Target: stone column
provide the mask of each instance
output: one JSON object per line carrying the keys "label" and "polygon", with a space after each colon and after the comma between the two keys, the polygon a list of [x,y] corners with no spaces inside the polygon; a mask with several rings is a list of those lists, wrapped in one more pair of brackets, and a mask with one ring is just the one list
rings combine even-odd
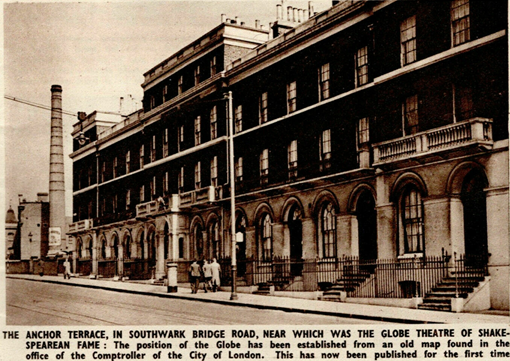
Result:
{"label": "stone column", "polygon": [[337,216],[337,257],[342,257],[342,255],[353,256],[359,256],[357,226],[357,220],[356,216],[349,214],[345,214]]}
{"label": "stone column", "polygon": [[395,258],[397,254],[397,243],[396,245],[397,235],[397,220],[395,212],[394,204],[390,202],[390,187],[382,170],[378,169],[376,171],[377,176],[376,181],[377,205],[376,203],[377,219],[377,234],[378,254],[378,258],[382,259],[389,258]]}
{"label": "stone column", "polygon": [[508,207],[508,187],[500,187],[487,189],[486,197],[487,211],[487,227],[488,251],[491,255],[489,259],[489,270],[491,278],[491,307],[495,309],[508,310],[509,306],[509,297],[508,299],[510,281],[509,276],[509,247],[508,236],[509,232]]}
{"label": "stone column", "polygon": [[289,228],[288,223],[283,223],[282,226],[282,252],[281,254],[286,257],[290,256],[290,246],[291,248],[290,241],[290,232]]}
{"label": "stone column", "polygon": [[449,203],[450,211],[449,217],[450,225],[450,242],[449,244],[450,248],[446,249],[450,255],[453,255],[456,251],[457,255],[464,254],[465,249],[464,230],[464,224],[463,205],[461,199],[457,196],[452,196],[450,199],[450,205]]}
{"label": "stone column", "polygon": [[156,261],[156,279],[160,279],[164,277],[165,273],[165,265],[166,261],[164,251],[164,244],[165,234],[163,230],[159,230],[161,231],[157,231],[156,238],[156,250],[157,254]]}
{"label": "stone column", "polygon": [[442,253],[442,248],[447,246],[445,242],[451,239],[450,223],[451,224],[451,201],[449,198],[423,199],[424,221],[424,246],[425,254],[429,256],[440,256]]}
{"label": "stone column", "polygon": [[245,230],[246,254],[247,258],[258,258],[256,242],[255,226],[247,226]]}
{"label": "stone column", "polygon": [[302,249],[304,259],[313,259],[317,257],[317,248],[316,233],[315,224],[313,218],[304,218],[301,220],[302,224],[302,237],[303,251]]}
{"label": "stone column", "polygon": [[272,249],[273,255],[280,256],[284,256],[283,239],[283,224],[281,223],[273,223],[272,228]]}

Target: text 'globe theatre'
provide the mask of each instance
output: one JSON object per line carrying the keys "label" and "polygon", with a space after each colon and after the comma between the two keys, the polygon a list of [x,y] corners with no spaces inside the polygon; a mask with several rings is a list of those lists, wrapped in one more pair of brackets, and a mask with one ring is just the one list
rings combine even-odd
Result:
{"label": "text 'globe theatre'", "polygon": [[[243,292],[321,292],[324,299],[370,302],[441,310],[508,309],[509,289],[508,192],[508,33],[506,1],[336,1],[330,9],[316,14],[312,9],[277,9],[277,19],[268,30],[223,17],[221,24],[145,73],[143,109],[113,121],[101,113],[82,114],[74,126],[73,173],[74,221],[68,232],[77,245],[74,264],[76,273],[98,277],[165,280],[169,262],[177,266],[177,282],[187,282],[190,261],[217,258],[224,269],[222,285],[231,285],[230,263],[235,248],[238,289]],[[229,136],[233,137],[234,161],[229,160]],[[233,216],[237,235],[232,249],[231,220]],[[235,215],[231,210],[231,187],[235,186]],[[229,120],[234,131],[229,135]],[[232,102],[224,96],[231,92]]]}

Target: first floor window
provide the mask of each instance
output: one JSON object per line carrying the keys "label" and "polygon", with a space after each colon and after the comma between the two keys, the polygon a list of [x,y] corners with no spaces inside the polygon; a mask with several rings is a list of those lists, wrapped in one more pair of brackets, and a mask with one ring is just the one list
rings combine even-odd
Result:
{"label": "first floor window", "polygon": [[288,160],[289,178],[293,178],[297,176],[298,158],[298,144],[297,140],[292,140],[288,147]]}
{"label": "first floor window", "polygon": [[358,122],[358,128],[357,126],[358,134],[358,145],[364,144],[369,142],[369,119],[370,118],[366,117],[364,118],[360,118]]}
{"label": "first floor window", "polygon": [[139,196],[140,200],[141,203],[145,201],[145,188],[143,184],[140,188]]}
{"label": "first floor window", "polygon": [[199,116],[198,115],[195,119],[195,127],[194,125],[195,133],[195,145],[199,145],[201,142],[201,117]]}
{"label": "first floor window", "polygon": [[409,135],[416,134],[418,131],[419,122],[418,111],[418,95],[414,95],[407,98],[406,99],[402,106],[404,136]]}
{"label": "first floor window", "polygon": [[331,152],[332,152],[331,145],[331,131],[332,130],[328,129],[322,132],[320,137],[319,140],[319,154],[321,165],[321,170],[322,170],[330,168],[331,162],[330,164]]}
{"label": "first floor window", "polygon": [[404,251],[406,253],[414,253],[423,252],[424,246],[424,239],[423,230],[424,226],[423,211],[423,206],[421,194],[415,186],[411,185],[406,188],[402,195],[400,215],[401,219]]}
{"label": "first floor window", "polygon": [[201,163],[200,161],[195,164],[195,188],[197,189],[201,187]]}
{"label": "first floor window", "polygon": [[163,157],[167,157],[169,154],[169,149],[168,145],[169,137],[169,129],[167,128],[164,129],[163,140]]}
{"label": "first floor window", "polygon": [[218,177],[217,166],[218,168],[217,161],[217,156],[214,156],[211,160],[210,165],[211,183],[211,185],[216,187],[218,184]]}
{"label": "first floor window", "polygon": [[211,140],[216,139],[218,135],[217,124],[217,108],[216,106],[217,105],[213,106],[210,112],[210,133]]}
{"label": "first floor window", "polygon": [[144,164],[144,154],[145,154],[144,150],[144,146],[143,143],[140,147],[139,156],[139,160],[140,168],[143,168]]}
{"label": "first floor window", "polygon": [[241,157],[239,157],[235,163],[235,167],[236,181],[238,182],[242,182],[243,178],[243,158]]}
{"label": "first floor window", "polygon": [[163,182],[163,190],[165,194],[168,194],[170,190],[169,187],[169,171],[165,172]]}
{"label": "first floor window", "polygon": [[129,188],[126,193],[126,209],[127,211],[130,207],[131,203],[131,191]]}
{"label": "first floor window", "polygon": [[336,256],[336,219],[334,206],[331,202],[327,202],[323,207],[321,214],[321,227],[322,257],[327,258],[331,258]]}
{"label": "first floor window", "polygon": [[178,188],[179,192],[183,192],[184,190],[184,167],[181,167],[178,176]]}
{"label": "first floor window", "polygon": [[264,149],[260,155],[260,170],[261,184],[266,184],[268,183],[269,165],[269,151],[268,149]]}

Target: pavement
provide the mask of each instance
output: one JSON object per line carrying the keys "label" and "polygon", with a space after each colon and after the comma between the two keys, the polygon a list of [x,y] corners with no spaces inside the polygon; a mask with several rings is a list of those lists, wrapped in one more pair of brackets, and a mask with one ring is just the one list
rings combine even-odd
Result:
{"label": "pavement", "polygon": [[476,313],[459,313],[413,309],[372,305],[367,305],[343,302],[335,302],[280,296],[261,295],[245,293],[237,293],[237,300],[231,300],[231,291],[209,292],[205,293],[202,288],[197,294],[192,294],[189,284],[179,284],[177,292],[168,294],[166,286],[157,285],[147,282],[125,281],[115,281],[111,279],[94,279],[79,277],[74,277],[70,279],[65,279],[61,276],[45,276],[21,274],[8,274],[7,278],[28,280],[33,281],[106,290],[157,297],[182,299],[214,303],[233,306],[316,314],[349,318],[413,324],[496,323],[510,324],[509,312],[491,311]]}

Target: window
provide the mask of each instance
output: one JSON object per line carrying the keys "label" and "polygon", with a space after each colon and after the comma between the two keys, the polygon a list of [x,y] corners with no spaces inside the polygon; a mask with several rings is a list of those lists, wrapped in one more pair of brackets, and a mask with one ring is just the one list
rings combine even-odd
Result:
{"label": "window", "polygon": [[199,84],[200,82],[200,66],[198,65],[194,70],[194,84],[195,86]]}
{"label": "window", "polygon": [[170,189],[169,188],[169,171],[165,172],[163,180],[163,190],[164,194],[168,194]]}
{"label": "window", "polygon": [[102,173],[101,171],[102,177],[102,182],[106,181],[106,161],[103,161],[102,164]]}
{"label": "window", "polygon": [[268,149],[264,149],[260,155],[260,170],[261,184],[266,184],[268,183],[269,165],[269,153]]}
{"label": "window", "polygon": [[262,260],[266,261],[270,261],[272,257],[272,222],[271,218],[269,214],[265,214],[262,218],[260,229],[261,241],[261,252]]}
{"label": "window", "polygon": [[404,136],[409,135],[416,134],[418,131],[418,95],[414,95],[407,98],[406,99],[402,106],[403,120],[403,124]]}
{"label": "window", "polygon": [[421,195],[417,188],[413,185],[410,185],[403,193],[401,203],[401,217],[404,245],[403,243],[405,253],[412,253],[423,252],[424,247],[423,225],[424,227],[423,212],[423,205]]}
{"label": "window", "polygon": [[298,144],[297,140],[293,140],[288,146],[288,162],[289,178],[293,178],[297,177],[298,155]]}
{"label": "window", "polygon": [[142,144],[140,148],[139,155],[139,160],[140,168],[143,168],[144,164],[144,145]]}
{"label": "window", "polygon": [[182,125],[178,127],[178,149],[179,151],[182,150],[184,141],[184,126]]}
{"label": "window", "polygon": [[125,160],[126,174],[130,172],[131,159],[130,155],[130,151],[127,151],[126,154]]}
{"label": "window", "polygon": [[469,0],[453,0],[451,3],[451,16],[452,38],[452,46],[456,46],[464,43],[470,40],[470,13]]}
{"label": "window", "polygon": [[168,156],[169,154],[169,149],[168,145],[169,137],[169,129],[167,128],[164,129],[163,140],[163,156],[164,158]]}
{"label": "window", "polygon": [[210,71],[211,77],[215,75],[217,72],[217,63],[216,56],[213,56],[210,61]]}
{"label": "window", "polygon": [[321,101],[329,98],[330,93],[329,92],[330,69],[330,67],[329,63],[328,63],[321,66],[318,71],[319,73],[319,101]]}
{"label": "window", "polygon": [[163,102],[165,102],[169,99],[168,96],[168,85],[166,85],[168,84],[164,85],[163,90]]}
{"label": "window", "polygon": [[217,105],[213,106],[210,112],[210,132],[211,140],[216,139],[218,135],[217,130],[217,108],[216,106]]}
{"label": "window", "polygon": [[268,93],[264,91],[259,98],[259,123],[262,124],[268,121]]}
{"label": "window", "polygon": [[296,81],[295,81],[288,84],[287,85],[287,112],[290,113],[294,112],[296,109]]}
{"label": "window", "polygon": [[178,82],[178,95],[182,94],[183,90],[183,75],[181,75],[180,77],[179,75]]}
{"label": "window", "polygon": [[150,161],[153,162],[156,160],[156,135],[153,135],[150,142]]}
{"label": "window", "polygon": [[114,157],[113,164],[113,178],[115,178],[119,175],[118,162],[118,158],[116,157]]}
{"label": "window", "polygon": [[359,119],[357,128],[358,138],[357,136],[358,145],[361,145],[369,142],[369,119],[370,118],[367,117]]}
{"label": "window", "polygon": [[242,182],[243,180],[243,158],[241,157],[239,157],[235,163],[235,171],[236,181],[238,182]]}
{"label": "window", "polygon": [[356,72],[355,81],[355,86],[358,87],[368,83],[369,79],[368,74],[368,48],[369,47],[365,46],[359,49],[358,49],[355,55],[355,74]]}
{"label": "window", "polygon": [[140,188],[140,194],[139,192],[140,201],[141,203],[145,201],[145,188],[143,184]]}
{"label": "window", "polygon": [[328,201],[323,207],[321,214],[320,226],[321,232],[321,236],[322,246],[320,250],[322,251],[322,255],[318,255],[321,257],[328,258],[336,257],[336,221],[335,210],[332,203]]}
{"label": "window", "polygon": [[157,187],[156,176],[153,176],[152,180],[150,182],[150,192],[152,197],[155,197],[157,193]]}
{"label": "window", "polygon": [[400,28],[401,34],[401,60],[402,66],[415,62],[417,60],[416,47],[416,16],[412,16],[403,21]]}
{"label": "window", "polygon": [[195,119],[195,126],[194,124],[195,132],[195,146],[200,144],[201,142],[201,117],[199,116],[198,115]]}
{"label": "window", "polygon": [[112,209],[113,213],[116,213],[117,212],[118,200],[118,195],[116,194],[114,194],[112,198]]}
{"label": "window", "polygon": [[321,172],[322,170],[330,168],[331,162],[330,164],[331,154],[331,131],[332,130],[328,129],[323,131],[321,135],[319,141],[320,161],[321,163],[320,168]]}
{"label": "window", "polygon": [[201,186],[201,163],[200,161],[195,164],[195,189],[199,189]]}
{"label": "window", "polygon": [[184,190],[184,167],[181,167],[178,176],[178,190],[179,192],[183,192]]}
{"label": "window", "polygon": [[235,132],[238,133],[242,131],[243,124],[242,123],[242,119],[243,115],[242,114],[242,105],[238,105],[235,110]]}
{"label": "window", "polygon": [[211,160],[210,165],[211,183],[211,185],[216,187],[218,184],[218,177],[217,166],[218,168],[217,161],[217,156],[214,156]]}
{"label": "window", "polygon": [[473,117],[473,99],[472,88],[460,85],[453,85],[454,103],[454,122],[465,120]]}
{"label": "window", "polygon": [[150,109],[152,109],[156,107],[156,100],[154,96],[152,95],[150,96],[149,97]]}

